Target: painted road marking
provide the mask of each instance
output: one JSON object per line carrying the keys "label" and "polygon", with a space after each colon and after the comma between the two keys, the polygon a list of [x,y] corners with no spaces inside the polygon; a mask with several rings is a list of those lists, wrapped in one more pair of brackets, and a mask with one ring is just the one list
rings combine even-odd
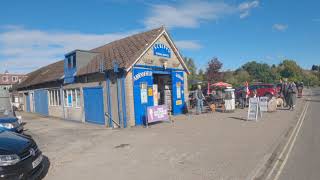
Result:
{"label": "painted road marking", "polygon": [[[297,123],[294,128],[287,142],[282,151],[278,157],[277,160],[273,166],[271,170],[266,178],[266,179],[270,179],[276,168],[281,161],[282,163],[283,158],[284,154],[287,150],[289,146],[290,144],[290,148],[291,150],[292,148],[294,143],[295,142],[291,140],[293,139],[295,140],[303,122],[305,115],[307,111],[308,105],[309,107],[309,103],[308,101],[305,105],[303,110],[299,118]],[[277,172],[277,176],[279,176],[278,174],[280,174],[282,170],[282,168],[280,172],[280,170]],[[284,166],[284,162],[285,164],[284,160],[283,163],[280,165],[283,166]],[[288,154],[285,157],[287,160]],[[291,146],[290,143],[291,143],[292,143]]]}
{"label": "painted road marking", "polygon": [[285,165],[292,150],[294,146],[296,140],[301,128],[303,123],[305,119],[306,114],[309,104],[309,103],[308,101],[307,107],[301,122],[297,131],[291,144],[287,154],[286,155],[284,160],[281,165],[279,170],[276,175],[274,179],[275,180],[279,179],[281,172],[282,172]]}

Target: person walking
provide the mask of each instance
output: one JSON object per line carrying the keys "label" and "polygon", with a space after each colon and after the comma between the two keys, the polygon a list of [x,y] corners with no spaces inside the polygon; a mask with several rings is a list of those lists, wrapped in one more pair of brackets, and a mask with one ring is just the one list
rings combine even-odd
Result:
{"label": "person walking", "polygon": [[197,104],[196,111],[197,114],[201,114],[203,110],[203,101],[205,97],[204,96],[201,89],[201,85],[198,85],[198,87],[196,91],[196,96],[195,94]]}
{"label": "person walking", "polygon": [[296,89],[297,89],[295,84],[294,82],[290,82],[288,86],[288,102],[289,110],[294,110],[296,101]]}
{"label": "person walking", "polygon": [[281,93],[280,93],[282,97],[283,98],[285,103],[285,107],[289,106],[288,105],[288,86],[289,88],[288,84],[287,79],[283,79],[285,80],[282,82],[281,91]]}

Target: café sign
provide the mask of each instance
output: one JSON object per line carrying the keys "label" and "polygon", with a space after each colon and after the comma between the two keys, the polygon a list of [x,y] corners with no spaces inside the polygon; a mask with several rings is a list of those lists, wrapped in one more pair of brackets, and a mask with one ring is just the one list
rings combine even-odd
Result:
{"label": "caf\u00e9 sign", "polygon": [[157,45],[156,43],[153,47],[153,53],[154,55],[163,57],[170,58],[171,56],[171,52],[170,47],[169,49],[166,45],[159,43]]}

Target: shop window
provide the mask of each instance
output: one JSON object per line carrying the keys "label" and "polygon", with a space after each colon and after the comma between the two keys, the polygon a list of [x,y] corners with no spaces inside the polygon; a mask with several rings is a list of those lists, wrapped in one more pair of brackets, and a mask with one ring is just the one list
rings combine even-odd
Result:
{"label": "shop window", "polygon": [[49,105],[52,106],[61,106],[61,99],[60,101],[61,97],[60,94],[60,90],[51,90],[47,91],[49,92]]}
{"label": "shop window", "polygon": [[177,99],[181,99],[181,82],[177,82],[176,85],[177,95]]}

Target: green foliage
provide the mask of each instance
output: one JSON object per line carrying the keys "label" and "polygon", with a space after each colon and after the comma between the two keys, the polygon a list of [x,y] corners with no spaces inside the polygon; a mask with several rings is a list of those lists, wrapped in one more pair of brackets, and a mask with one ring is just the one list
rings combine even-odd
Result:
{"label": "green foliage", "polygon": [[275,64],[269,65],[265,63],[260,63],[255,61],[251,61],[243,65],[235,71],[228,70],[224,72],[220,72],[223,65],[217,58],[214,58],[208,62],[208,66],[205,73],[202,69],[197,70],[196,66],[194,62],[191,58],[185,58],[186,63],[191,73],[188,79],[194,82],[199,81],[203,82],[207,80],[211,82],[223,81],[231,84],[235,87],[239,86],[243,86],[246,81],[250,83],[256,82],[271,83],[278,83],[280,79],[286,78],[290,81],[299,82],[304,82],[305,85],[315,86],[316,85],[320,85],[320,66],[314,65],[312,66],[311,70],[304,70],[293,60],[284,60],[278,65]]}
{"label": "green foliage", "polygon": [[319,66],[317,65],[312,65],[312,66],[311,70],[314,71],[320,71],[320,64]]}
{"label": "green foliage", "polygon": [[250,76],[252,81],[259,82],[269,83],[273,81],[274,79],[272,72],[272,69],[268,64],[264,63],[257,63],[256,61],[252,61],[243,65],[240,69],[248,72]]}
{"label": "green foliage", "polygon": [[301,81],[302,81],[303,78],[302,73],[302,69],[295,61],[291,60],[284,60],[283,62],[279,64],[279,70],[281,77],[286,78],[287,78],[291,81],[296,81],[294,82]]}

